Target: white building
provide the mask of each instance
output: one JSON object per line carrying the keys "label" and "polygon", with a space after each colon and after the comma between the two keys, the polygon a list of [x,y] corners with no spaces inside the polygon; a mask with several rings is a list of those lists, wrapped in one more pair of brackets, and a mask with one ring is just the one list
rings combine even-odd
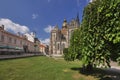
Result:
{"label": "white building", "polygon": [[28,33],[25,34],[28,40],[32,42],[34,42],[35,36],[35,35],[32,31],[30,34]]}

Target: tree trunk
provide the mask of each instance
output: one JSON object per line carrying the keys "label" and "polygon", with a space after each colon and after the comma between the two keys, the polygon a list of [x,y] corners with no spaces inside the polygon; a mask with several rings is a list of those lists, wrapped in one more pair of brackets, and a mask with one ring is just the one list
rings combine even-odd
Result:
{"label": "tree trunk", "polygon": [[89,72],[92,72],[93,71],[93,67],[92,63],[88,62],[90,63],[86,66],[86,70]]}

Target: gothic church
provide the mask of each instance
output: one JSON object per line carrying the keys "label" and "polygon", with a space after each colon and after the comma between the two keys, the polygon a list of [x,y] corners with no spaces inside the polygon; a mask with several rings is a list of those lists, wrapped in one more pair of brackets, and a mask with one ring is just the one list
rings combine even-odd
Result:
{"label": "gothic church", "polygon": [[74,19],[73,19],[68,23],[66,19],[65,18],[62,25],[62,29],[59,29],[58,26],[55,26],[53,30],[51,32],[50,43],[49,48],[49,52],[50,56],[58,57],[63,55],[63,50],[64,48],[68,48],[70,44],[70,40],[72,32],[80,26],[79,18],[78,14],[77,17]]}

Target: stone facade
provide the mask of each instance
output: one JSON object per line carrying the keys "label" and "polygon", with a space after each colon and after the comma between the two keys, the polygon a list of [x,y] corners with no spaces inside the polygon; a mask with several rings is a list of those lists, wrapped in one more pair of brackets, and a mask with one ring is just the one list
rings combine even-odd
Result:
{"label": "stone facade", "polygon": [[79,17],[78,15],[75,19],[73,19],[68,23],[66,19],[65,18],[62,25],[62,29],[59,29],[58,26],[55,26],[53,30],[51,32],[50,42],[49,49],[49,54],[52,56],[57,56],[55,57],[60,56],[64,55],[63,54],[63,50],[64,48],[68,48],[70,44],[70,40],[72,32],[80,26]]}

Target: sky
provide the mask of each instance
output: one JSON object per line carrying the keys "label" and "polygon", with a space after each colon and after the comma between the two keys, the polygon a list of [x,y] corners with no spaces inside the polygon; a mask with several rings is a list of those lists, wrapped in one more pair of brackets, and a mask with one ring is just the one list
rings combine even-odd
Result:
{"label": "sky", "polygon": [[0,0],[0,25],[5,25],[5,30],[15,33],[19,32],[23,34],[27,33],[34,32],[36,33],[36,37],[43,43],[49,44],[50,32],[54,27],[54,26],[58,25],[60,29],[62,26],[63,20],[65,19],[69,22],[74,18],[76,18],[78,12],[79,14],[80,22],[82,19],[83,11],[85,6],[90,2],[92,2],[92,0]]}

